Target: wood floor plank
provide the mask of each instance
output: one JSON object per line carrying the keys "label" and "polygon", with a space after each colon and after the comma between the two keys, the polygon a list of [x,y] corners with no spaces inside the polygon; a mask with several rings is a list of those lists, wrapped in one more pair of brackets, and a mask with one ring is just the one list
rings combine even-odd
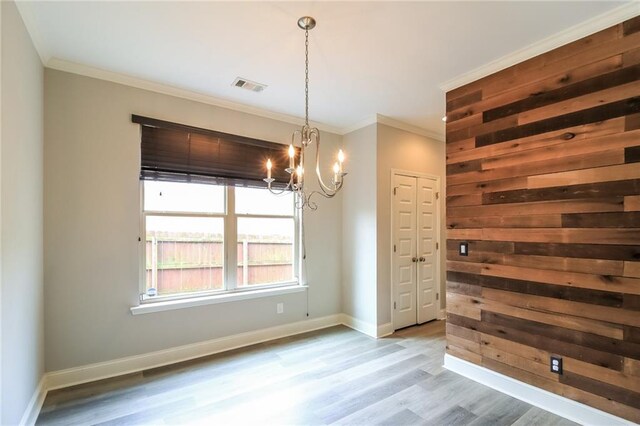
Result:
{"label": "wood floor plank", "polygon": [[[508,407],[520,407],[518,401],[443,369],[442,365],[445,348],[444,322],[438,321],[403,330],[387,338],[377,340],[341,326],[252,346],[183,363],[151,370],[117,379],[112,379],[53,392],[47,397],[37,423],[42,425],[101,424],[109,425],[179,423],[224,424],[410,424],[446,421],[457,422],[470,422],[482,417],[486,419],[510,419],[517,412],[517,419],[531,408],[512,410]],[[486,406],[473,403],[468,394],[469,389],[473,390],[474,399],[481,399]],[[500,400],[503,405],[497,409],[490,401]]]}

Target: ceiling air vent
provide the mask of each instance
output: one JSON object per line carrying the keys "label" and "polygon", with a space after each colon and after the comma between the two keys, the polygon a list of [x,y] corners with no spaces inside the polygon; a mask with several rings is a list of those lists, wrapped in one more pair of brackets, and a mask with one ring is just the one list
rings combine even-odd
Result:
{"label": "ceiling air vent", "polygon": [[239,77],[234,80],[232,85],[241,88],[255,92],[261,92],[268,86],[266,85],[255,82],[249,80],[244,78]]}

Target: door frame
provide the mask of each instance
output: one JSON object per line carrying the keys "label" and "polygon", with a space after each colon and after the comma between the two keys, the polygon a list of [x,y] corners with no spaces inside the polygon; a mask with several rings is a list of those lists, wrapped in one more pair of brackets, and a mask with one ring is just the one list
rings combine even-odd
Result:
{"label": "door frame", "polygon": [[440,195],[436,200],[436,225],[437,233],[436,242],[438,245],[436,256],[435,274],[437,282],[437,290],[438,312],[441,311],[441,280],[440,271],[441,267],[442,245],[440,241],[441,235],[441,205],[442,195],[441,180],[440,176],[424,173],[392,168],[390,175],[390,225],[391,229],[390,236],[390,276],[390,302],[391,322],[393,330],[395,331],[395,319],[394,298],[393,265],[393,255],[394,257],[393,247],[395,234],[394,229],[394,179],[396,175],[434,180],[436,184],[437,191]]}

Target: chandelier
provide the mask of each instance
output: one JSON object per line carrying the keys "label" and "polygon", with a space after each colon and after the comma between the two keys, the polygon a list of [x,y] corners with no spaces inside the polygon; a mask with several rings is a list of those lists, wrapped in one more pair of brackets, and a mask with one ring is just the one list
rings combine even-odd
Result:
{"label": "chandelier", "polygon": [[[333,177],[331,182],[328,186],[322,178],[320,170],[320,133],[318,129],[309,125],[309,31],[315,27],[316,23],[314,18],[306,16],[298,20],[298,26],[305,31],[305,122],[301,129],[293,132],[288,150],[289,158],[289,167],[285,169],[290,176],[289,181],[284,189],[276,191],[271,187],[274,180],[271,173],[272,165],[271,159],[267,160],[266,166],[267,170],[267,178],[263,179],[268,185],[268,190],[277,195],[290,191],[294,191],[296,207],[302,209],[307,208],[311,210],[317,210],[317,204],[310,199],[317,193],[326,198],[332,198],[342,189],[344,177],[347,173],[343,171],[344,153],[340,149],[333,167]],[[315,163],[315,169],[320,191],[309,191],[305,186],[305,172],[304,167],[305,149],[314,143],[316,144]],[[301,146],[299,164],[295,165],[295,152],[294,145]]]}

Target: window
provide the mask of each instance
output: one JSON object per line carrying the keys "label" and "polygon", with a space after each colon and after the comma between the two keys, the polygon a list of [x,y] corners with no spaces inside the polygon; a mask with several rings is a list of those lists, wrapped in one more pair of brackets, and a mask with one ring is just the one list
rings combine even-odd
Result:
{"label": "window", "polygon": [[142,246],[141,297],[147,301],[196,296],[298,283],[297,261],[297,216],[292,193],[275,196],[265,189],[238,186],[142,180],[142,226],[145,237]]}

